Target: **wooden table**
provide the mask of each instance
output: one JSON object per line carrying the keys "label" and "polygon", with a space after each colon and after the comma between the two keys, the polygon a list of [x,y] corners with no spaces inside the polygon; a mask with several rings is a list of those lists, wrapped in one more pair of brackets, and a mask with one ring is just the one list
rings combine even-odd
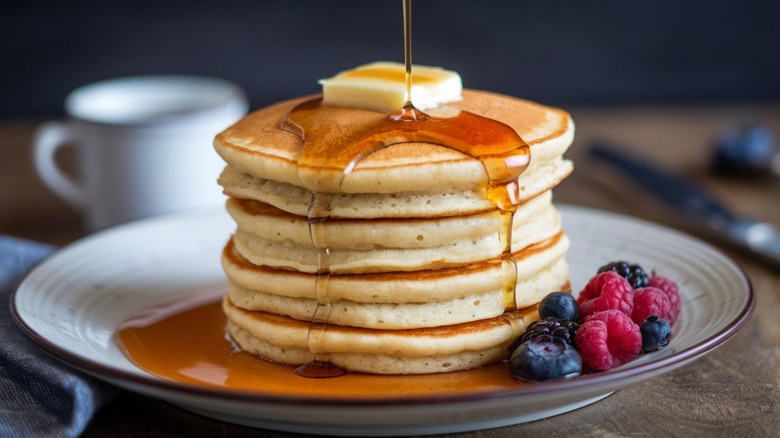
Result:
{"label": "wooden table", "polygon": [[[529,436],[540,437],[565,436],[574,437],[608,436],[687,437],[780,436],[780,272],[725,247],[721,248],[745,269],[754,287],[758,303],[752,319],[731,341],[695,362],[651,380],[620,391],[595,404],[570,413],[524,425],[458,435],[472,437]],[[707,187],[736,211],[780,226],[780,180],[747,181],[716,178],[707,172],[709,147],[714,136],[727,126],[746,121],[761,121],[780,136],[780,106],[731,105],[725,106],[630,106],[569,108],[577,124],[577,139],[567,155],[575,161],[575,173],[555,190],[555,201],[588,206],[630,215],[672,227],[678,226],[672,213],[606,167],[590,162],[585,153],[590,140],[601,139],[617,142],[657,163]],[[36,122],[7,120],[0,123],[0,233],[57,244],[69,243],[82,235],[78,214],[45,189],[36,177],[30,163],[29,146]],[[86,437],[164,436],[171,437],[242,437],[295,435],[247,428],[196,416],[166,403],[125,391],[113,402],[100,411],[85,433]]]}

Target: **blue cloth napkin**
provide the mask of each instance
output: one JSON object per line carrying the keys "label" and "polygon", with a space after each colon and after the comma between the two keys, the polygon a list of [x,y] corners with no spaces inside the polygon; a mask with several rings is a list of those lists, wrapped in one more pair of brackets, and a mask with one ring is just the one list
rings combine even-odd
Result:
{"label": "blue cloth napkin", "polygon": [[85,375],[48,355],[27,339],[14,323],[9,309],[11,292],[16,288],[28,271],[52,252],[54,248],[50,246],[0,235],[0,438],[76,437],[82,433],[97,409],[114,397],[118,391],[115,387]]}

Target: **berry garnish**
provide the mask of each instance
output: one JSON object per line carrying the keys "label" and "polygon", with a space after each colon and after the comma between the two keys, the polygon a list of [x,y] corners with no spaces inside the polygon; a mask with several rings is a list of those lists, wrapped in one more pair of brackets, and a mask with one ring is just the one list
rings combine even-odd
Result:
{"label": "berry garnish", "polygon": [[638,264],[630,264],[625,261],[616,261],[603,266],[598,269],[598,273],[609,271],[613,271],[617,273],[628,281],[634,289],[645,287],[648,285],[648,278],[644,270]]}
{"label": "berry garnish", "polygon": [[575,298],[569,292],[552,292],[541,300],[538,311],[541,318],[553,317],[564,320],[576,321],[579,317],[579,309]]}
{"label": "berry garnish", "polygon": [[512,377],[518,379],[531,382],[539,382],[549,380],[575,377],[580,375],[582,368],[582,361],[579,353],[571,346],[558,337],[547,335],[541,335],[520,345],[511,356],[508,363]]}
{"label": "berry garnish", "polygon": [[510,357],[508,363],[513,378],[533,382],[574,377],[584,372],[606,371],[624,364],[636,358],[640,353],[656,351],[670,342],[672,324],[679,316],[681,304],[679,290],[676,283],[653,272],[649,279],[640,266],[620,261],[603,266],[579,294],[576,300],[568,292],[552,292],[540,301],[538,311],[541,320],[529,325],[526,331],[509,346]]}
{"label": "berry garnish", "polygon": [[642,337],[639,327],[624,313],[618,310],[607,310],[588,315],[575,336],[576,345],[582,358],[582,362],[592,369],[598,371],[606,371],[630,361],[637,357],[641,350],[642,344]]}
{"label": "berry garnish", "polygon": [[583,317],[593,314],[597,312],[611,309],[618,310],[629,316],[632,312],[634,296],[634,292],[629,282],[614,271],[605,271],[592,278],[580,293],[577,302],[579,305],[579,313]]}
{"label": "berry garnish", "polygon": [[664,277],[656,275],[654,271],[649,281],[649,286],[657,288],[663,291],[669,300],[670,306],[666,317],[662,316],[661,317],[668,320],[670,325],[673,325],[679,315],[681,308],[681,301],[679,291],[677,284],[673,281]]}
{"label": "berry garnish", "polygon": [[662,347],[666,346],[670,342],[671,334],[670,322],[655,315],[652,315],[645,320],[640,326],[640,330],[642,338],[642,352],[650,352],[655,351]]}
{"label": "berry garnish", "polygon": [[525,332],[512,343],[509,348],[510,354],[520,345],[541,335],[550,335],[560,338],[570,345],[574,345],[574,336],[579,327],[577,323],[573,321],[561,320],[554,317],[548,317],[543,320],[537,321],[528,326]]}
{"label": "berry garnish", "polygon": [[637,324],[642,324],[650,315],[655,315],[668,320],[671,306],[667,295],[660,289],[653,287],[646,287],[635,290],[634,299],[634,307],[631,316],[632,320]]}

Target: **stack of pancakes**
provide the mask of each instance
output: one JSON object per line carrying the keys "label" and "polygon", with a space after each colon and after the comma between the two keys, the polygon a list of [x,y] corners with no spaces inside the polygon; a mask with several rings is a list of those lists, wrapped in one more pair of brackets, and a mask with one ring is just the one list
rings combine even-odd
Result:
{"label": "stack of pancakes", "polygon": [[[279,127],[292,109],[306,99],[289,100],[254,112],[217,136],[214,146],[228,164],[219,181],[228,197],[227,208],[237,224],[237,231],[223,252],[223,264],[231,286],[224,303],[231,336],[242,349],[270,360],[288,364],[303,364],[322,357],[350,371],[386,374],[432,373],[477,367],[506,358],[506,345],[524,331],[526,324],[538,317],[534,307],[547,292],[568,289],[568,271],[564,258],[569,243],[561,228],[559,215],[552,204],[551,189],[570,173],[573,165],[561,157],[573,139],[573,123],[566,112],[518,99],[482,91],[464,90],[463,100],[448,105],[502,122],[513,128],[531,148],[531,164],[518,179],[521,201],[513,220],[512,252],[516,265],[516,311],[505,310],[504,288],[508,279],[499,237],[502,216],[487,196],[488,180],[481,161],[445,147],[427,143],[402,143],[383,148],[359,161],[341,182],[338,193],[323,193],[303,183],[297,160],[301,150],[301,138]],[[332,112],[322,111],[323,123],[345,131],[368,110],[333,107]],[[317,223],[314,233],[307,217],[314,201],[328,206],[328,219]],[[318,275],[325,251],[329,275]]]}

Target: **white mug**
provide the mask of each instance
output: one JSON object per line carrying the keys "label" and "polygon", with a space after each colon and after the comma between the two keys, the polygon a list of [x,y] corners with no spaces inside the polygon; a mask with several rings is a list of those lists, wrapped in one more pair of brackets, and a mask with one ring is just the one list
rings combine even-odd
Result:
{"label": "white mug", "polygon": [[[213,137],[245,114],[248,108],[246,96],[239,87],[225,80],[193,76],[142,76],[107,80],[82,87],[70,93],[65,102],[67,121],[48,122],[39,128],[34,139],[34,162],[41,179],[64,200],[84,213],[86,229],[93,231],[138,218],[169,212],[223,203],[224,199],[216,180],[224,164],[212,147]],[[76,179],[67,175],[56,165],[55,152],[63,146],[74,147],[77,157]]]}

